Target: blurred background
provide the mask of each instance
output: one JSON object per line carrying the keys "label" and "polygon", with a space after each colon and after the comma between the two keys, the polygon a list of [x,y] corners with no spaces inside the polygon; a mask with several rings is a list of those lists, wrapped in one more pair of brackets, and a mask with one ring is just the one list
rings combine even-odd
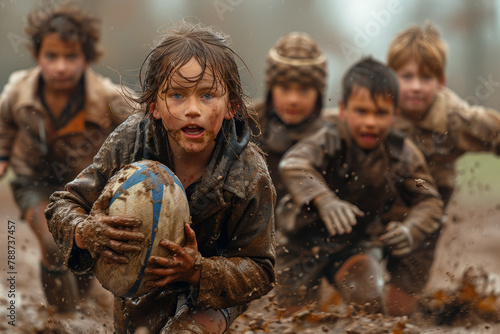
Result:
{"label": "blurred background", "polygon": [[[106,52],[99,63],[91,66],[97,71],[119,83],[121,73],[127,83],[136,83],[138,70],[160,32],[183,19],[200,22],[217,28],[230,35],[233,47],[245,62],[250,73],[242,66],[241,74],[248,94],[255,99],[262,97],[266,54],[279,38],[292,31],[308,32],[320,44],[328,59],[329,82],[325,103],[327,107],[337,106],[339,96],[339,82],[346,68],[363,55],[370,55],[385,62],[387,49],[395,34],[413,23],[422,25],[429,19],[440,28],[442,38],[449,44],[449,57],[446,69],[448,86],[472,104],[481,104],[500,111],[500,1],[492,0],[316,0],[130,0],[86,0],[74,2],[96,14],[102,21],[102,35],[101,48]],[[34,61],[26,48],[23,27],[27,13],[36,6],[50,7],[68,2],[68,0],[0,0],[0,60],[0,86],[4,85],[12,71],[33,66]],[[500,167],[500,160],[489,155],[474,155],[471,161],[466,159],[460,165],[462,180],[469,182],[476,177],[478,167],[484,176],[482,182],[488,187],[481,187],[479,192],[486,190],[500,194],[500,178],[496,172]]]}
{"label": "blurred background", "polygon": [[[218,28],[231,36],[233,47],[245,62],[250,70],[251,76],[242,69],[242,75],[251,97],[256,98],[263,96],[263,75],[267,51],[280,37],[292,31],[308,32],[322,47],[328,58],[329,81],[326,105],[333,106],[338,103],[340,78],[347,67],[361,56],[370,54],[385,62],[387,49],[395,34],[413,23],[421,25],[430,19],[440,28],[442,36],[449,45],[449,60],[447,65],[448,85],[460,95],[472,103],[482,104],[500,109],[500,69],[499,65],[500,43],[500,0],[342,0],[151,0],[86,0],[75,2],[94,13],[102,20],[102,38],[101,47],[106,52],[101,61],[92,68],[118,82],[119,77],[111,68],[125,75],[137,75],[137,71],[160,31],[185,18]],[[2,86],[7,82],[9,74],[14,70],[31,66],[35,63],[24,45],[23,26],[27,13],[36,6],[48,7],[68,2],[68,0],[1,0],[0,5],[1,55],[0,82]],[[489,81],[490,85],[485,87],[484,83]]]}

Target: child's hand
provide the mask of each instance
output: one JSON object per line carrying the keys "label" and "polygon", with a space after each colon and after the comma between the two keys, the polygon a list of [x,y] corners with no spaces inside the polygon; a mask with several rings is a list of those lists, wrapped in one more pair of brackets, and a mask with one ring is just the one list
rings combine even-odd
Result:
{"label": "child's hand", "polygon": [[166,257],[154,256],[150,257],[148,261],[148,266],[145,271],[145,273],[164,277],[154,281],[150,281],[145,285],[155,287],[164,286],[172,282],[181,281],[186,282],[194,286],[198,286],[201,273],[201,255],[198,251],[195,232],[191,229],[190,225],[186,223],[185,228],[186,241],[184,247],[165,239],[160,240],[160,245],[169,251],[171,255]]}
{"label": "child's hand", "polygon": [[[133,232],[128,230],[143,223],[132,217],[118,216],[108,216],[103,214],[91,215],[83,222],[78,225],[75,232],[75,242],[78,248],[89,250],[92,253],[97,253],[113,262],[122,263],[127,264],[129,261],[127,257],[123,255],[123,252],[139,252],[141,249],[139,243],[144,241],[145,235],[141,232]],[[130,243],[127,241],[137,241],[138,243]]]}
{"label": "child's hand", "polygon": [[383,244],[391,249],[392,255],[397,256],[404,256],[409,254],[413,249],[413,245],[414,241],[413,236],[408,226],[400,222],[393,221],[388,224],[386,229],[386,233],[379,237],[379,240],[383,242]]}
{"label": "child's hand", "polygon": [[340,235],[352,232],[352,226],[356,225],[357,221],[356,216],[364,216],[364,213],[356,206],[346,201],[341,200],[332,194],[325,194],[314,199],[314,203],[322,220],[331,236],[338,234]]}

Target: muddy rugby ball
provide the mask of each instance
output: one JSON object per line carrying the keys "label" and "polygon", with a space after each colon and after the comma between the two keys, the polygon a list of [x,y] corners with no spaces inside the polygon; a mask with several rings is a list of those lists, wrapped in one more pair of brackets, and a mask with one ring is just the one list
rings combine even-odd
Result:
{"label": "muddy rugby ball", "polygon": [[104,288],[110,291],[116,296],[130,298],[141,296],[152,289],[144,285],[147,281],[158,279],[158,276],[144,274],[149,256],[168,256],[168,251],[159,245],[160,240],[165,238],[182,245],[184,241],[184,223],[190,221],[189,208],[184,188],[178,179],[169,168],[157,162],[148,160],[143,160],[126,166],[117,173],[110,179],[99,198],[94,205],[103,208],[109,201],[109,215],[123,215],[136,217],[142,221],[141,225],[133,229],[145,233],[146,237],[142,244],[142,250],[138,253],[124,253],[130,259],[128,264],[111,263],[103,259],[97,259],[95,266],[95,274]]}

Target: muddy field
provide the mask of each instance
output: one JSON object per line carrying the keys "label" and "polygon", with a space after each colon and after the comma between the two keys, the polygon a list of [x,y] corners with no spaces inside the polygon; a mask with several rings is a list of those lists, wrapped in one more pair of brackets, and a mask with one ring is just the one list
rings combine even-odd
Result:
{"label": "muddy field", "polygon": [[[460,188],[449,208],[449,219],[439,243],[437,257],[422,305],[426,312],[410,318],[384,317],[380,315],[368,316],[354,313],[342,303],[334,291],[324,286],[320,287],[323,293],[320,301],[288,317],[282,317],[280,308],[273,303],[272,294],[252,303],[250,309],[235,322],[228,332],[234,334],[261,333],[464,333],[500,333],[499,310],[500,299],[496,298],[500,288],[500,178],[497,172],[500,167],[500,159],[486,158],[485,162],[477,163],[474,159],[461,163]],[[0,333],[112,333],[111,295],[96,282],[88,299],[82,303],[77,314],[69,316],[55,314],[46,306],[39,278],[39,259],[37,242],[27,225],[19,219],[7,181],[3,179],[0,183],[0,215],[2,219],[0,237]],[[8,247],[8,235],[15,237],[15,243],[11,243],[10,254]]]}

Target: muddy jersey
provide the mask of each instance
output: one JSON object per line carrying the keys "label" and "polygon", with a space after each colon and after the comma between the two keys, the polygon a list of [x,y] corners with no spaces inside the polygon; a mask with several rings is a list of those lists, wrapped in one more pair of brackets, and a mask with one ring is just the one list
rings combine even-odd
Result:
{"label": "muddy jersey", "polygon": [[85,71],[77,91],[69,98],[78,99],[80,103],[73,103],[74,109],[65,109],[57,120],[45,106],[41,89],[41,69],[37,67],[32,69],[19,71],[12,74],[0,98],[0,160],[8,160],[16,175],[39,179],[48,179],[53,183],[64,184],[73,179],[79,172],[92,163],[92,159],[106,138],[130,113],[131,108],[129,102],[123,97],[123,88],[89,69]]}
{"label": "muddy jersey", "polygon": [[[264,295],[271,290],[275,280],[274,268],[275,258],[274,211],[276,196],[262,153],[250,140],[250,130],[244,122],[226,119],[216,141],[216,147],[204,175],[186,188],[192,219],[192,227],[196,234],[198,248],[203,257],[199,288],[191,295],[197,308],[227,308],[245,304]],[[76,271],[90,270],[95,262],[88,251],[74,247],[74,233],[76,225],[86,219],[91,209],[110,177],[127,164],[144,159],[157,160],[176,172],[169,158],[171,154],[166,132],[160,120],[153,120],[142,114],[133,114],[111,134],[95,158],[93,164],[86,169],[72,182],[66,185],[65,191],[55,193],[51,198],[52,202],[46,210],[48,225],[69,267]],[[163,319],[147,328],[160,328],[175,311],[176,295],[166,295],[161,289],[150,292],[150,297],[144,297],[144,303],[115,299],[115,319],[119,333],[121,328],[131,328],[147,324],[148,318],[156,316]],[[133,324],[127,322],[135,318]]]}
{"label": "muddy jersey", "polygon": [[[414,249],[427,236],[435,234],[440,228],[440,218],[442,214],[442,202],[432,180],[423,156],[410,139],[393,130],[389,134],[375,149],[368,151],[363,150],[353,143],[343,123],[337,125],[325,127],[301,141],[287,152],[280,164],[281,175],[296,207],[310,206],[313,199],[325,193],[333,193],[339,198],[357,206],[365,213],[365,217],[358,217],[352,233],[336,237],[340,243],[343,238],[348,245],[355,239],[376,240],[376,237],[384,233],[384,225],[392,219],[386,216],[392,205],[401,199],[409,209],[406,213],[403,223],[409,226],[415,239]],[[303,213],[296,215],[295,233],[302,228],[307,228],[308,217]],[[415,180],[425,183],[426,187],[419,187]],[[284,210],[296,210],[285,206]],[[315,209],[311,206],[311,216]]]}
{"label": "muddy jersey", "polygon": [[490,151],[500,155],[500,115],[497,111],[479,106],[472,106],[445,87],[437,96],[429,111],[423,119],[415,123],[401,115],[394,127],[404,132],[412,139],[423,153],[428,163],[431,174],[446,205],[454,189],[456,172],[455,165],[458,158],[466,152]]}

